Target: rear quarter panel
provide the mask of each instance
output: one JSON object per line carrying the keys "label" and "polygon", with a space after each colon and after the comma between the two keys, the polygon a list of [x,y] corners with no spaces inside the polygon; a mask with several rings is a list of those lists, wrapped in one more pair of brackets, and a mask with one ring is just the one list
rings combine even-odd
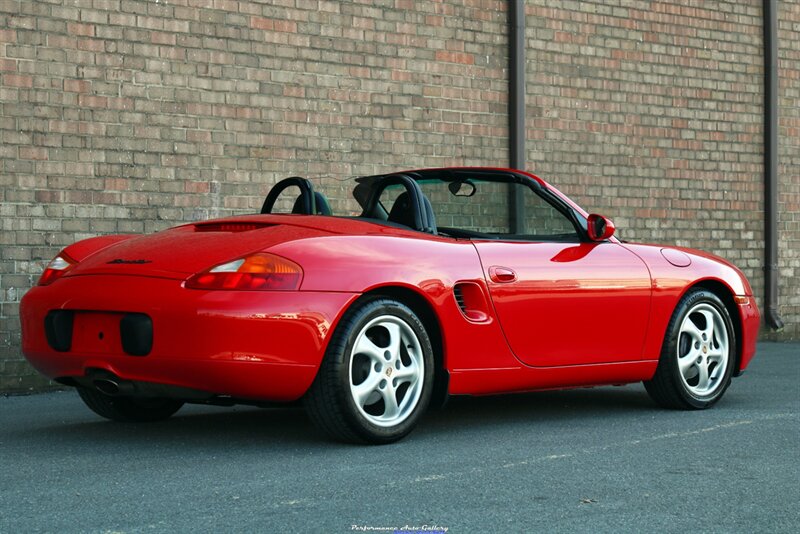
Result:
{"label": "rear quarter panel", "polygon": [[520,363],[512,354],[492,309],[486,322],[470,322],[463,316],[456,303],[453,293],[454,283],[461,281],[472,281],[481,287],[488,303],[490,299],[479,257],[471,242],[387,229],[387,235],[330,236],[292,241],[272,247],[270,251],[299,263],[305,269],[301,291],[330,291],[363,293],[389,286],[407,288],[424,297],[437,316],[443,340],[445,366],[451,371],[459,369],[519,367]]}

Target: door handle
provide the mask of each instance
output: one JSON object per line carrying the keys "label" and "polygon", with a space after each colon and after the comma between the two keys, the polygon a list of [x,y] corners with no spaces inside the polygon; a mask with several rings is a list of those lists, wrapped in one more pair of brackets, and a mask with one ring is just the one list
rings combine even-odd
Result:
{"label": "door handle", "polygon": [[516,272],[512,269],[507,267],[499,266],[491,266],[488,271],[489,271],[489,276],[492,281],[498,283],[511,283],[516,281],[517,277]]}

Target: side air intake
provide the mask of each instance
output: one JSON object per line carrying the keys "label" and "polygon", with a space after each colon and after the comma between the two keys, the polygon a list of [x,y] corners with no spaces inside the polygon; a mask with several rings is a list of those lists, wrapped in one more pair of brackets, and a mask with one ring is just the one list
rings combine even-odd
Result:
{"label": "side air intake", "polygon": [[486,322],[490,321],[489,309],[485,295],[480,285],[474,282],[459,282],[454,285],[453,292],[455,300],[460,310],[466,319],[472,322]]}
{"label": "side air intake", "polygon": [[466,308],[463,293],[463,284],[454,286],[454,295],[457,303],[462,312],[466,313]]}

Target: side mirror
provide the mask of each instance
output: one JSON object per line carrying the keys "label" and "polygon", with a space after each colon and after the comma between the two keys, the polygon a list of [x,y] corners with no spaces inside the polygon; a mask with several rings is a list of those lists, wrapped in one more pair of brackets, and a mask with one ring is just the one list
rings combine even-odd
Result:
{"label": "side mirror", "polygon": [[587,227],[589,238],[593,241],[603,241],[613,236],[615,231],[614,223],[609,219],[601,215],[595,214],[591,214],[588,218],[588,229]]}

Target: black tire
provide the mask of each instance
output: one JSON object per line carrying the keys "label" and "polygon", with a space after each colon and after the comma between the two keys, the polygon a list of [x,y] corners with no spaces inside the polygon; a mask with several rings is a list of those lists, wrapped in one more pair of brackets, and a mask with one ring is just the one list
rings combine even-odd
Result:
{"label": "black tire", "polygon": [[704,409],[710,407],[720,399],[730,385],[733,369],[736,363],[737,343],[732,321],[727,309],[718,296],[708,290],[692,289],[680,300],[668,324],[657,369],[652,379],[643,383],[647,392],[656,403],[664,407],[676,409]]}
{"label": "black tire", "polygon": [[174,414],[183,406],[183,402],[171,399],[149,398],[115,397],[109,396],[94,390],[83,387],[77,387],[78,394],[86,405],[94,412],[102,417],[119,422],[151,422],[165,420]]}
{"label": "black tire", "polygon": [[[394,442],[406,436],[415,426],[430,402],[434,376],[433,351],[429,337],[422,323],[412,310],[400,302],[387,298],[376,298],[357,302],[345,314],[333,334],[316,378],[304,399],[304,403],[311,420],[321,429],[333,438],[342,442],[381,444]],[[375,348],[372,352],[354,350],[358,342],[360,347]],[[363,398],[361,402],[356,401],[357,396]]]}

